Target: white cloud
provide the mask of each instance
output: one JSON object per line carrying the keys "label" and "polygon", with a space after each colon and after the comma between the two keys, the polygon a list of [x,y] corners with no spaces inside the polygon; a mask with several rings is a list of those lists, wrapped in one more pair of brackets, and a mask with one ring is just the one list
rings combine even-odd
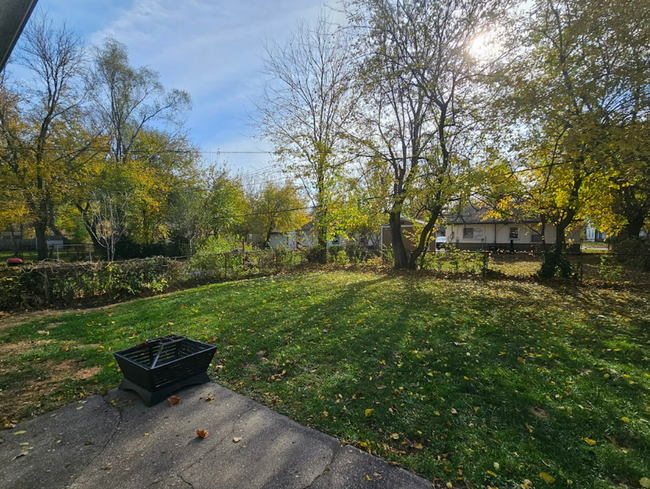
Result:
{"label": "white cloud", "polygon": [[299,18],[314,19],[320,8],[321,0],[251,0],[247,2],[186,0],[182,2],[175,0],[135,0],[131,6],[108,25],[93,35],[90,42],[98,45],[104,37],[112,37],[127,45],[133,65],[147,65],[161,73],[163,82],[167,86],[186,90],[193,96],[194,110],[188,121],[192,135],[200,146],[233,147],[233,143],[241,144],[240,150],[248,150],[258,144],[242,136],[251,133],[244,121],[253,107],[250,101],[255,99],[260,82],[264,40],[281,41],[288,36]]}

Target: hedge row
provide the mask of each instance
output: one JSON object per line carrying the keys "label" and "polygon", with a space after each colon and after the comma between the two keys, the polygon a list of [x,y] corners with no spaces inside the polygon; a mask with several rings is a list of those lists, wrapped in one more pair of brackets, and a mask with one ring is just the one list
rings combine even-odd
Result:
{"label": "hedge row", "polygon": [[0,310],[34,309],[61,306],[90,305],[114,302],[130,297],[160,293],[170,288],[179,288],[204,283],[265,275],[301,265],[307,260],[303,253],[283,251],[266,251],[251,253],[227,253],[197,256],[188,261],[164,257],[128,260],[123,262],[54,263],[48,262],[30,266],[0,268]]}

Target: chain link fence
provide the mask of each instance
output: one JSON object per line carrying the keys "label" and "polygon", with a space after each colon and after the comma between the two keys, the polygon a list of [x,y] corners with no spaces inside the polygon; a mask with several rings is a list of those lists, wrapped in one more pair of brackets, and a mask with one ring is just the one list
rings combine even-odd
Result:
{"label": "chain link fence", "polygon": [[[421,263],[423,269],[438,272],[458,274],[472,274],[488,276],[500,276],[517,278],[532,277],[536,276],[542,265],[545,254],[541,252],[490,252],[484,251],[472,252],[449,249],[443,252],[428,253]],[[607,252],[575,252],[566,254],[576,281],[584,283],[594,283],[650,285],[650,255],[643,255],[628,253]]]}

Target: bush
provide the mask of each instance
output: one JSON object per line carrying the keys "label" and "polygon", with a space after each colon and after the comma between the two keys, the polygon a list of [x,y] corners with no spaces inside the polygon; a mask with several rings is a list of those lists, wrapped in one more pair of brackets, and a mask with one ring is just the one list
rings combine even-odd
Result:
{"label": "bush", "polygon": [[632,263],[635,267],[644,271],[650,271],[650,241],[640,238],[630,238],[622,240],[617,239],[612,241],[613,250],[617,257],[617,261],[621,263]]}
{"label": "bush", "polygon": [[436,271],[441,271],[457,273],[480,273],[484,272],[485,264],[485,257],[483,252],[474,252],[462,251],[455,247],[450,246],[443,252],[427,252],[422,261],[422,269]]}
{"label": "bush", "polygon": [[573,267],[568,259],[566,251],[555,246],[544,252],[542,263],[537,275],[539,278],[552,278],[557,277],[574,279],[578,279],[580,275],[579,271],[577,267]]}
{"label": "bush", "polygon": [[95,263],[69,264],[65,263],[56,264],[47,263],[16,269],[8,268],[0,270],[0,310],[8,310],[22,308],[35,308],[53,305],[72,305],[80,302],[85,304],[99,302],[113,301],[120,298],[139,295],[143,293],[159,293],[167,289],[169,285],[181,281],[183,264],[170,258],[157,257],[116,263],[99,262]]}

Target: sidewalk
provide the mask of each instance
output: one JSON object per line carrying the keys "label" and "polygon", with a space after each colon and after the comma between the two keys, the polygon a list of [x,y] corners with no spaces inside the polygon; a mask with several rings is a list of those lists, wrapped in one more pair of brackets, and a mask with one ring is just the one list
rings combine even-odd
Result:
{"label": "sidewalk", "polygon": [[[296,423],[245,397],[216,384],[212,383],[185,389],[176,394],[183,400],[173,407],[166,402],[147,409],[134,394],[115,389],[106,396],[92,396],[84,404],[74,404],[22,423],[12,430],[0,431],[0,487],[6,489],[75,488],[171,489],[176,488],[211,489],[255,488],[310,489],[389,488],[419,489],[432,488],[431,483],[350,446],[341,446],[336,439]],[[203,440],[196,436],[196,429],[209,430],[209,436]]]}

